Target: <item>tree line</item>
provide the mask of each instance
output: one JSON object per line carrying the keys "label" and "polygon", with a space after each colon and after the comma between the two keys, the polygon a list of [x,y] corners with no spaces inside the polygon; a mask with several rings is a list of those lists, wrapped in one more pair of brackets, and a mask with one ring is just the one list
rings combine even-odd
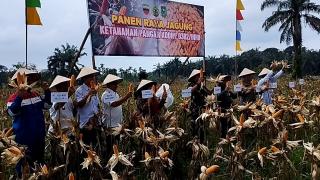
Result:
{"label": "tree line", "polygon": [[[220,55],[222,56],[209,56],[205,58],[206,66],[206,72],[208,76],[215,76],[219,74],[225,74],[234,75],[235,71],[235,61],[237,61],[237,72],[240,73],[243,68],[248,68],[258,72],[265,67],[269,67],[272,61],[288,60],[289,64],[293,64],[294,48],[291,46],[283,50],[280,50],[276,48],[268,48],[264,50],[252,49],[244,52],[238,56]],[[100,76],[98,80],[102,81],[107,74],[113,74],[118,75],[129,81],[139,81],[139,77],[143,76],[147,73],[150,79],[164,81],[170,81],[173,77],[185,78],[189,76],[190,72],[194,69],[198,69],[202,67],[203,63],[202,59],[192,62],[182,63],[186,59],[180,58],[173,58],[173,59],[163,64],[155,64],[152,71],[148,72],[141,67],[137,69],[132,67],[116,69],[107,67],[107,62],[104,64],[100,64],[97,68],[100,72]],[[76,47],[66,45],[61,49],[63,50],[55,49],[60,53],[56,53],[52,56],[48,57],[48,69],[40,71],[43,78],[49,81],[53,79],[58,74],[67,76],[70,71],[69,63],[71,58],[77,53]],[[310,75],[314,76],[320,74],[320,50],[317,50],[302,48],[302,60],[301,67],[303,75]],[[7,84],[9,77],[11,77],[16,69],[24,66],[23,62],[12,65],[10,68],[0,64],[0,84],[4,85]],[[77,67],[72,68],[71,73],[78,74],[83,65],[77,62]],[[30,64],[27,68],[36,69],[36,65]],[[70,51],[70,47],[75,50]]]}

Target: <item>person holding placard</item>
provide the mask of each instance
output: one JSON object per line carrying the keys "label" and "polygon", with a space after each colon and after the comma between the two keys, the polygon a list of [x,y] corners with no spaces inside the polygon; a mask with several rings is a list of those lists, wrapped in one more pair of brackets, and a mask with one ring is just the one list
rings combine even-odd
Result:
{"label": "person holding placard", "polygon": [[[71,97],[75,91],[74,85],[75,77],[73,76],[71,77],[72,81],[68,78],[59,75],[55,77],[55,78],[49,87],[52,95],[58,93],[65,94],[67,98],[63,98],[51,99],[53,104],[49,111],[50,115],[51,121],[48,131],[48,134],[50,142],[50,152],[52,157],[55,157],[50,159],[50,166],[58,166],[62,164],[66,161],[65,157],[58,155],[62,151],[62,146],[59,150],[60,144],[60,140],[56,137],[74,139],[74,134],[72,134],[72,129],[74,126],[72,121],[75,121],[74,111],[75,107],[74,103]],[[71,153],[67,158],[69,158],[67,167],[69,172],[74,171],[75,164],[73,163],[76,155]],[[73,146],[72,142],[69,146]]]}
{"label": "person holding placard", "polygon": [[274,72],[279,68],[279,64],[275,62],[273,62],[270,67],[272,70],[265,68],[260,72],[259,77],[261,78],[258,83],[257,86],[257,90],[258,88],[261,94],[261,97],[266,105],[272,104],[272,98],[274,89],[278,88],[277,87],[277,79],[283,75],[284,73],[284,69],[286,66],[286,65],[283,61],[281,64],[282,67],[281,68],[276,74]]}
{"label": "person holding placard", "polygon": [[204,86],[204,82],[205,80],[203,71],[195,69],[196,70],[193,70],[188,79],[189,83],[188,87],[191,87],[191,99],[190,108],[192,120],[191,123],[191,128],[193,136],[198,136],[201,142],[203,142],[204,138],[204,131],[202,127],[203,123],[204,122],[196,122],[196,120],[202,113],[202,111],[205,107],[206,103],[205,98],[209,95],[213,93]]}
{"label": "person holding placard", "polygon": [[[72,123],[72,119],[73,121],[75,119],[74,114],[74,108],[75,108],[73,100],[71,98],[68,98],[66,102],[53,102],[52,106],[49,110],[50,114],[50,118],[52,119],[52,123],[50,124],[48,132],[53,135],[60,135],[57,133],[63,133],[67,135],[71,135]],[[57,76],[56,76],[51,85],[49,88],[50,88],[52,94],[58,92],[65,92],[67,93],[68,97],[72,96],[73,95],[75,91],[74,86],[70,86],[70,79],[59,75]]]}
{"label": "person holding placard", "polygon": [[238,93],[240,98],[240,104],[250,103],[251,102],[255,102],[256,98],[256,80],[254,79],[254,75],[257,73],[247,68],[244,68],[242,72],[240,73],[239,77],[242,81],[242,90]]}
{"label": "person holding placard", "polygon": [[161,98],[161,99],[157,98],[156,95],[156,82],[148,80],[141,80],[141,81],[135,93],[135,97],[137,106],[137,110],[136,111],[135,116],[150,117],[150,122],[145,122],[148,123],[155,129],[159,127],[160,127],[161,123],[159,118],[159,114],[164,107],[167,97],[167,93],[165,88]]}
{"label": "person holding placard", "polygon": [[103,82],[102,86],[106,86],[106,89],[102,95],[101,100],[103,104],[103,122],[104,126],[110,128],[116,127],[119,125],[117,124],[122,124],[123,117],[122,110],[122,104],[132,97],[133,91],[133,87],[130,83],[129,87],[129,91],[124,97],[120,97],[118,93],[117,92],[118,84],[122,82],[123,79],[114,75],[110,74],[108,74]]}
{"label": "person holding placard", "polygon": [[94,145],[96,142],[96,133],[95,128],[97,125],[99,109],[99,100],[97,96],[97,89],[95,83],[95,75],[99,72],[91,68],[85,67],[83,68],[82,68],[77,78],[77,80],[81,79],[84,83],[80,86],[79,86],[75,93],[76,100],[77,104],[78,117],[80,122],[80,131],[83,135],[83,142],[86,144],[90,145]]}
{"label": "person holding placard", "polygon": [[[237,98],[237,94],[233,93],[231,90],[232,85],[231,84],[231,76],[227,75],[223,75],[218,77],[218,86],[222,89],[221,93],[217,95],[218,107],[221,111],[221,113],[226,113],[228,109],[230,109],[232,105],[233,101],[233,100]],[[224,138],[226,137],[229,127],[231,127],[231,123],[230,118],[226,117],[222,117],[220,118],[221,128],[221,137]]]}
{"label": "person holding placard", "polygon": [[[26,154],[27,162],[31,168],[34,166],[34,162],[43,163],[44,158],[45,144],[45,137],[46,133],[45,126],[45,121],[43,111],[44,109],[48,108],[51,103],[50,100],[50,92],[48,87],[46,84],[42,87],[44,91],[44,97],[41,97],[38,92],[33,90],[33,86],[37,83],[40,78],[37,72],[22,68],[17,71],[12,78],[12,83],[11,81],[10,86],[16,88],[16,92],[10,96],[7,102],[7,112],[13,119],[13,129],[15,136],[15,141],[19,144],[27,146]],[[22,164],[22,160],[17,164],[16,169],[20,179],[22,174],[21,170]]]}

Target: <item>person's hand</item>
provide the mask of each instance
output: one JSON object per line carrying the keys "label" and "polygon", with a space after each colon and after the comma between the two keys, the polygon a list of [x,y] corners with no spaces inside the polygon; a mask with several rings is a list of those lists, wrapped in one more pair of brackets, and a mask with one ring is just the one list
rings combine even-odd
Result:
{"label": "person's hand", "polygon": [[41,87],[43,90],[44,91],[48,90],[49,89],[49,85],[48,82],[44,82],[46,81],[42,82]]}
{"label": "person's hand", "polygon": [[163,90],[162,99],[165,100],[167,99],[167,91],[165,87],[163,85]]}
{"label": "person's hand", "polygon": [[25,96],[28,92],[25,88],[22,88],[18,89],[18,96],[21,97],[21,98]]}
{"label": "person's hand", "polygon": [[90,95],[96,95],[97,93],[98,92],[94,89],[90,89],[89,94]]}
{"label": "person's hand", "polygon": [[232,86],[232,82],[231,81],[227,81],[229,82],[226,82],[226,86],[225,90],[228,91],[230,91]]}
{"label": "person's hand", "polygon": [[128,87],[128,92],[132,94],[134,91],[134,87],[132,83],[130,83]]}
{"label": "person's hand", "polygon": [[73,85],[72,87],[69,87],[68,90],[68,94],[71,95],[75,93],[75,89]]}
{"label": "person's hand", "polygon": [[270,68],[274,71],[277,67],[277,62],[273,61],[275,62],[271,62],[273,63],[270,65]]}

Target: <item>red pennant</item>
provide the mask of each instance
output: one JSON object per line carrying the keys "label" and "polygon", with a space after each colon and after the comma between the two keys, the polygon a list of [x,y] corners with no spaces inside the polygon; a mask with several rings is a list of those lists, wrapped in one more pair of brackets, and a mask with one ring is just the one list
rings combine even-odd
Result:
{"label": "red pennant", "polygon": [[244,20],[243,16],[242,15],[240,10],[236,10],[236,20]]}

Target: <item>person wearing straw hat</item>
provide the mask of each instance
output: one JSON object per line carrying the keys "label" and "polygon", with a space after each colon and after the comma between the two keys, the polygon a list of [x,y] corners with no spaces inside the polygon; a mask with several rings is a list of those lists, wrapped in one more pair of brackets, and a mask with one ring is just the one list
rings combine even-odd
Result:
{"label": "person wearing straw hat", "polygon": [[[221,87],[221,93],[217,95],[218,107],[221,111],[222,113],[226,113],[228,109],[230,109],[232,105],[233,101],[233,100],[237,98],[237,94],[232,92],[231,89],[231,76],[227,75],[222,75],[218,77],[218,86]],[[220,120],[221,128],[221,137],[224,138],[226,137],[229,127],[231,127],[231,122],[229,117],[220,117],[219,120]]]}
{"label": "person wearing straw hat", "polygon": [[249,103],[251,102],[255,102],[256,98],[256,81],[254,78],[256,72],[253,71],[247,68],[244,68],[242,72],[240,73],[239,78],[241,79],[242,83],[242,89],[240,93],[239,91],[240,103],[241,104]]}
{"label": "person wearing straw hat", "polygon": [[212,93],[203,85],[204,79],[203,74],[200,70],[194,69],[191,73],[188,79],[189,85],[188,83],[188,87],[191,87],[191,99],[190,108],[192,120],[191,123],[191,128],[193,136],[197,136],[199,137],[201,142],[203,142],[204,138],[204,132],[202,127],[201,129],[202,123],[203,122],[200,122],[196,123],[196,119],[201,115],[206,103],[205,100],[207,96]]}
{"label": "person wearing straw hat", "polygon": [[279,65],[277,63],[273,62],[270,66],[270,68],[273,70],[270,70],[266,68],[263,69],[258,76],[261,78],[258,82],[257,87],[258,91],[260,91],[263,102],[267,105],[272,104],[272,100],[273,92],[276,87],[277,86],[271,85],[277,83],[277,79],[283,75],[284,74],[284,70],[286,66],[285,62],[281,63],[282,67],[281,68],[276,74],[274,73],[279,67]]}
{"label": "person wearing straw hat", "polygon": [[110,128],[117,127],[119,123],[120,125],[122,122],[123,117],[122,108],[122,104],[127,101],[131,96],[132,98],[133,89],[129,92],[123,97],[120,98],[119,94],[117,92],[118,84],[122,82],[124,80],[123,79],[117,76],[110,74],[108,74],[104,80],[102,85],[107,87],[106,88],[106,89],[102,95],[101,100],[103,104],[103,112],[104,116],[103,121],[104,126]]}
{"label": "person wearing straw hat", "polygon": [[[51,156],[55,158],[50,158],[50,165],[54,167],[65,163],[65,157],[58,155],[61,151],[60,145],[60,141],[56,138],[62,135],[64,135],[72,139],[74,139],[72,135],[72,131],[73,125],[72,120],[74,120],[74,105],[73,101],[70,97],[67,102],[60,102],[62,103],[53,102],[52,106],[49,110],[51,121],[48,131],[48,135],[51,149],[50,150]],[[49,88],[50,88],[51,92],[68,92],[68,97],[72,96],[75,91],[74,87],[69,86],[70,79],[59,75],[54,79]],[[72,160],[70,160],[74,155],[71,154],[68,156],[69,160],[68,167],[71,167]]]}
{"label": "person wearing straw hat", "polygon": [[[67,135],[71,135],[71,130],[73,126],[72,124],[72,120],[75,119],[74,116],[74,108],[73,101],[70,97],[68,101],[69,102],[62,103],[58,103],[54,102],[49,110],[52,121],[48,130],[49,133],[54,135],[58,135],[57,133],[61,132]],[[58,75],[59,76],[56,76],[49,88],[50,88],[51,92],[68,92],[68,97],[72,96],[75,91],[74,87],[69,87],[70,78],[69,80],[69,78]]]}
{"label": "person wearing straw hat", "polygon": [[[151,121],[151,126],[155,126],[152,128],[158,128],[161,124],[158,114],[162,111],[160,110],[163,108],[167,98],[167,93],[165,90],[164,92],[161,98],[162,99],[157,98],[155,94],[156,92],[156,87],[157,83],[153,81],[143,79],[138,86],[135,93],[136,103],[137,105],[136,116],[149,117],[150,117]],[[153,97],[149,99],[143,99],[142,96],[142,91],[144,90],[152,90],[153,92]]]}
{"label": "person wearing straw hat", "polygon": [[99,112],[99,100],[97,96],[97,92],[95,88],[91,87],[91,85],[95,83],[95,76],[98,72],[98,71],[88,67],[83,67],[85,68],[82,68],[78,76],[77,75],[77,80],[82,80],[83,84],[77,88],[76,92],[75,93],[76,101],[77,105],[78,117],[80,124],[80,128],[81,132],[83,135],[83,142],[86,144],[95,144],[96,142],[96,132],[94,128],[97,124],[97,116]]}
{"label": "person wearing straw hat", "polygon": [[[24,145],[28,147],[26,151],[26,156],[29,166],[33,167],[35,162],[42,163],[44,159],[45,143],[45,135],[46,135],[44,114],[43,113],[43,109],[45,109],[51,104],[50,99],[50,92],[48,88],[43,87],[45,92],[44,98],[41,97],[38,92],[33,90],[31,84],[34,85],[38,78],[30,78],[31,74],[39,77],[36,72],[25,69],[19,69],[16,73],[12,78],[16,83],[15,88],[17,89],[15,93],[10,96],[7,102],[7,112],[13,119],[13,129],[15,136],[15,141],[19,144]],[[28,86],[20,86],[18,83],[18,76],[24,78],[23,74],[25,73]],[[22,163],[21,161],[17,164],[16,169],[18,174],[18,178],[22,176],[21,167]]]}

